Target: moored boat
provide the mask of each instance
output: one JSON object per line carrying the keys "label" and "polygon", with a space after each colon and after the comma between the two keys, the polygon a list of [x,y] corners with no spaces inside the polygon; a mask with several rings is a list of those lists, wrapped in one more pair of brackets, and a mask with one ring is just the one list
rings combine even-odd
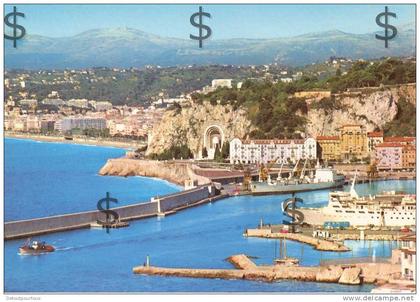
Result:
{"label": "moored boat", "polygon": [[328,167],[320,167],[318,164],[314,174],[312,169],[309,175],[305,175],[307,161],[306,161],[299,176],[295,176],[299,160],[293,169],[290,173],[288,178],[283,178],[282,173],[283,163],[279,171],[277,179],[273,181],[269,174],[266,181],[251,182],[250,186],[252,194],[256,195],[261,194],[278,194],[299,192],[317,190],[329,189],[343,186],[345,182],[345,178],[342,174],[337,174],[336,171]]}
{"label": "moored boat", "polygon": [[375,226],[380,227],[384,226],[397,227],[415,226],[416,222],[416,196],[400,192],[390,191],[381,193],[374,196],[365,196],[359,197],[355,189],[355,184],[356,178],[354,178],[349,192],[338,191],[329,193],[329,201],[327,206],[319,208],[298,208],[304,217],[303,221],[308,224],[313,225],[322,225],[328,222],[341,222],[346,221],[352,226]]}

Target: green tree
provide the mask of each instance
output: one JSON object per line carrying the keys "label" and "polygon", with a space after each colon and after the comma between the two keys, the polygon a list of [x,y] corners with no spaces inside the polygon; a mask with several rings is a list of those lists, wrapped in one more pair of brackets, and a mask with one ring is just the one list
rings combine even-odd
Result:
{"label": "green tree", "polygon": [[208,156],[207,148],[205,147],[203,147],[202,150],[202,156],[203,158],[207,158]]}
{"label": "green tree", "polygon": [[229,157],[230,149],[230,144],[227,140],[226,143],[225,141],[222,147],[221,153],[221,157],[224,159],[225,159]]}
{"label": "green tree", "polygon": [[214,160],[218,162],[223,162],[224,160],[222,156],[220,148],[217,146],[216,145],[214,156]]}

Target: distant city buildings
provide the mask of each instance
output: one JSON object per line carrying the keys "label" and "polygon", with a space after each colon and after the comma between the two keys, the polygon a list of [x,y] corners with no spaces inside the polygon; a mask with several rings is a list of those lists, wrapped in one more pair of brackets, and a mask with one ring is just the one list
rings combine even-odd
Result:
{"label": "distant city buildings", "polygon": [[106,129],[106,120],[103,118],[80,117],[79,117],[70,117],[57,121],[55,129],[63,133],[70,131],[74,129],[96,129],[101,130]]}
{"label": "distant city buildings", "polygon": [[215,89],[223,87],[230,88],[232,88],[232,79],[214,79],[213,81],[212,79],[212,83],[211,87]]}
{"label": "distant city buildings", "polygon": [[71,99],[67,101],[67,106],[71,106],[79,108],[88,108],[89,106],[89,100],[85,99]]}
{"label": "distant city buildings", "polygon": [[230,143],[230,163],[266,163],[274,161],[294,162],[299,159],[317,159],[317,153],[316,142],[314,138],[300,139],[290,139],[268,140],[247,140],[243,141],[235,137]]}
{"label": "distant city buildings", "polygon": [[232,88],[232,79],[215,79],[213,80],[212,81],[211,86],[206,86],[202,89],[201,93],[209,93],[216,90],[216,89],[225,87],[228,88]]}
{"label": "distant city buildings", "polygon": [[35,99],[23,99],[19,101],[19,104],[22,106],[32,107],[36,107],[38,103],[39,102]]}

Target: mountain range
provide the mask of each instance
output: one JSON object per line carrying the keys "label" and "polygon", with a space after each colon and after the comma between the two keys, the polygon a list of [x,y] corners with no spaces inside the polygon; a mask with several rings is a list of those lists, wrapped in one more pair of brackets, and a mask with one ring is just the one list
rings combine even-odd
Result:
{"label": "mountain range", "polygon": [[[346,33],[338,30],[306,34],[293,37],[265,39],[244,39],[240,38],[219,40],[211,39],[205,40],[203,48],[198,48],[198,41],[187,39],[170,38],[153,35],[137,29],[127,28],[97,29],[87,31],[71,37],[54,38],[35,35],[27,35],[22,39],[17,41],[17,48],[13,48],[12,41],[5,40],[5,68],[40,69],[83,68],[94,67],[141,67],[145,65],[152,65],[171,66],[196,64],[200,65],[215,64],[250,65],[267,64],[275,62],[291,66],[299,66],[322,61],[332,56],[341,57],[369,59],[392,56],[415,56],[415,36],[414,23],[399,27],[397,37],[389,41],[389,48],[384,48],[384,42],[375,38],[375,33],[359,34]],[[377,34],[384,35],[379,30]]]}

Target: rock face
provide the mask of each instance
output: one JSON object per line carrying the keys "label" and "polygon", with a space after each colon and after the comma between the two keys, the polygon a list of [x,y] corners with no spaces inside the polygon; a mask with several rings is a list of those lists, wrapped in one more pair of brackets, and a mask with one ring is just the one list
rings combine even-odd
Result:
{"label": "rock face", "polygon": [[[341,104],[341,109],[335,110],[330,108],[320,109],[312,109],[308,111],[307,120],[308,118],[307,133],[312,136],[323,135],[333,135],[342,124],[360,124],[365,126],[368,131],[372,131],[376,128],[382,129],[385,124],[393,120],[396,116],[398,112],[397,104],[399,100],[403,99],[415,105],[415,85],[402,85],[390,88],[377,88],[356,90],[341,94],[335,95],[336,100]],[[307,102],[312,102],[309,98]]]}
{"label": "rock face", "polygon": [[247,118],[247,114],[243,109],[235,110],[229,105],[211,105],[208,101],[201,104],[192,104],[177,112],[176,110],[167,111],[164,115],[160,123],[153,129],[146,155],[149,155],[154,153],[158,154],[169,148],[173,145],[187,143],[191,151],[194,153],[195,157],[199,156],[204,145],[204,137],[206,130],[209,126],[216,125],[220,127],[223,132],[225,141],[229,141],[235,137],[243,138],[252,130],[251,123]]}
{"label": "rock face", "polygon": [[330,266],[326,267],[322,267],[318,273],[316,275],[316,281],[319,282],[338,282],[343,272],[343,269],[339,266]]}
{"label": "rock face", "polygon": [[357,285],[361,283],[360,277],[361,269],[358,267],[354,267],[350,268],[345,268],[339,280],[339,283],[342,284]]}
{"label": "rock face", "polygon": [[197,175],[193,172],[193,168],[191,164],[185,163],[176,163],[160,161],[150,161],[122,158],[117,159],[111,159],[100,169],[99,174],[101,175],[124,176],[144,176],[161,178],[180,185],[184,185],[186,180],[195,180],[199,185],[206,184],[211,182],[208,178]]}
{"label": "rock face", "polygon": [[[385,124],[395,119],[398,112],[397,103],[403,99],[415,105],[416,101],[416,84],[409,84],[390,87],[355,89],[333,96],[340,105],[336,108],[330,108],[314,109],[310,104],[307,114],[299,113],[307,119],[306,134],[313,137],[320,135],[335,135],[338,128],[345,124],[360,124],[365,126],[368,131],[372,131],[376,128],[382,129]],[[153,129],[146,154],[160,153],[174,145],[186,143],[196,158],[200,157],[204,142],[205,133],[209,126],[216,125],[223,131],[224,141],[229,141],[235,137],[244,138],[255,128],[247,116],[247,112],[243,109],[235,110],[229,105],[211,105],[208,101],[202,104],[194,103],[179,110],[171,110],[165,113],[160,123]],[[306,101],[309,104],[320,101],[307,96]]]}

